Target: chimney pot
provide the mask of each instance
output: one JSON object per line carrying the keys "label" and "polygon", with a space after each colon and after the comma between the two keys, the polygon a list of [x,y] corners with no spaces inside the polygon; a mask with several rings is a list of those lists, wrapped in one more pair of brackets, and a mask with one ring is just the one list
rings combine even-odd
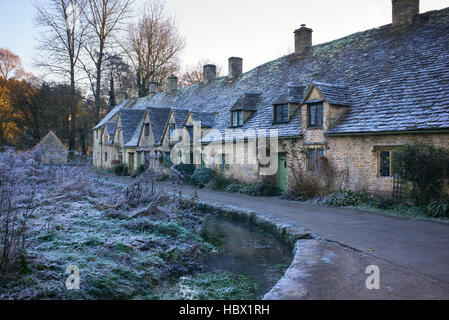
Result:
{"label": "chimney pot", "polygon": [[233,57],[229,58],[229,78],[233,79],[236,78],[240,77],[242,75],[243,67],[243,59],[238,57]]}
{"label": "chimney pot", "polygon": [[203,81],[206,85],[216,79],[217,73],[217,68],[215,65],[209,64],[203,66]]}
{"label": "chimney pot", "polygon": [[168,92],[171,93],[175,93],[178,88],[178,78],[176,76],[172,75],[168,78]]}
{"label": "chimney pot", "polygon": [[295,53],[300,54],[302,54],[306,52],[306,50],[312,46],[312,36],[313,30],[309,28],[307,28],[305,24],[302,24],[301,27],[294,32],[295,36]]}
{"label": "chimney pot", "polygon": [[157,93],[158,84],[155,82],[150,82],[149,85],[149,93],[153,95]]}
{"label": "chimney pot", "polygon": [[392,26],[398,26],[405,25],[413,22],[414,17],[419,14],[419,10],[420,2],[419,0],[392,0],[393,12],[393,19]]}

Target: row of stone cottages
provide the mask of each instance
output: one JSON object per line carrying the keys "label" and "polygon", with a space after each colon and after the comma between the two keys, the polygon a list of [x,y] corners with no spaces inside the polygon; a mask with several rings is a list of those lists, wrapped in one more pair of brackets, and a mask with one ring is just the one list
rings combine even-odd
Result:
{"label": "row of stone cottages", "polygon": [[[416,141],[447,147],[449,143],[449,8],[419,14],[419,1],[394,0],[393,5],[393,23],[327,43],[312,46],[312,30],[304,26],[295,31],[295,52],[260,66],[246,73],[242,73],[242,58],[229,58],[229,75],[217,78],[215,65],[204,65],[204,81],[192,87],[178,89],[176,77],[171,76],[167,92],[157,92],[157,85],[152,83],[149,97],[125,101],[109,113],[94,129],[94,166],[108,169],[115,163],[125,163],[134,171],[144,160],[144,154],[155,151],[169,159],[171,147],[179,140],[173,133],[175,129],[189,130],[196,120],[202,124],[202,145],[222,145],[223,139],[212,139],[208,133],[212,129],[223,133],[227,130],[263,130],[278,129],[279,146],[277,178],[279,189],[287,189],[287,179],[298,166],[311,174],[320,174],[324,157],[334,176],[328,182],[335,189],[367,190],[373,193],[391,193],[393,186],[392,150],[403,144]],[[242,181],[250,183],[260,180],[263,166],[257,163],[236,164],[223,150],[223,163],[217,168]],[[247,137],[241,137],[245,144]]]}

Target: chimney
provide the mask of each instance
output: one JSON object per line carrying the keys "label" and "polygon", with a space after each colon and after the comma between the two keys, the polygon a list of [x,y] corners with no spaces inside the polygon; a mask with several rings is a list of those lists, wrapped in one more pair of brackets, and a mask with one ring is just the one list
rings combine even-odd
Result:
{"label": "chimney", "polygon": [[153,95],[156,94],[157,94],[157,92],[158,84],[155,82],[150,82],[149,85],[149,94]]}
{"label": "chimney", "polygon": [[405,25],[413,22],[414,17],[419,14],[419,4],[420,6],[419,0],[392,0],[393,12],[393,21],[392,26],[398,26]]}
{"label": "chimney", "polygon": [[217,69],[215,65],[209,64],[203,66],[203,81],[206,85],[216,79],[217,73]]}
{"label": "chimney", "polygon": [[313,30],[309,28],[307,28],[305,24],[302,24],[300,29],[295,30],[294,35],[295,33],[295,53],[300,54],[302,54],[306,52],[306,50],[312,46],[312,34]]}
{"label": "chimney", "polygon": [[176,92],[176,91],[178,88],[178,78],[176,76],[172,75],[168,78],[168,93],[171,93],[169,94]]}
{"label": "chimney", "polygon": [[243,59],[238,57],[232,57],[230,58],[229,59],[229,78],[234,79],[239,77],[242,75],[243,65]]}

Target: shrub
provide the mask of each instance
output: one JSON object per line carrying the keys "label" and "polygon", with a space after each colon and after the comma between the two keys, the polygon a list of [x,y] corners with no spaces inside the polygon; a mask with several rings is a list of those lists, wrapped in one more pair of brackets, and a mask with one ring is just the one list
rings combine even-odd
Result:
{"label": "shrub", "polygon": [[202,186],[204,186],[208,184],[215,177],[216,173],[212,170],[208,168],[200,168],[196,170],[195,170],[192,176],[192,179],[195,185]]}
{"label": "shrub", "polygon": [[445,218],[449,218],[449,199],[447,196],[445,199],[438,201],[433,201],[428,205],[424,208],[424,211],[428,216],[433,217]]}
{"label": "shrub", "polygon": [[173,168],[175,169],[184,175],[189,177],[192,176],[195,170],[195,166],[190,164],[181,164],[177,165]]}
{"label": "shrub", "polygon": [[256,196],[275,196],[279,195],[280,191],[277,186],[277,180],[275,175],[271,176],[265,176],[263,177],[261,182],[256,183],[254,186],[254,192]]}
{"label": "shrub", "polygon": [[405,145],[400,147],[393,152],[393,165],[395,169],[401,176],[405,180],[411,184],[411,197],[417,205],[425,206],[434,200],[440,199],[443,193],[444,179],[448,177],[449,159],[449,152],[445,149],[420,143],[414,143]]}
{"label": "shrub", "polygon": [[115,174],[118,176],[127,176],[128,174],[128,167],[123,164],[120,164],[116,166],[113,168],[114,175]]}
{"label": "shrub", "polygon": [[371,200],[365,193],[361,192],[355,192],[346,190],[336,192],[316,201],[317,204],[336,207],[360,206],[362,204],[370,202]]}
{"label": "shrub", "polygon": [[307,174],[300,168],[292,168],[291,173],[288,178],[288,188],[284,198],[291,200],[305,200],[310,199],[316,197],[319,193],[320,188],[318,182],[314,176]]}
{"label": "shrub", "polygon": [[212,180],[207,184],[207,188],[214,190],[224,191],[229,185],[235,182],[234,180],[229,179],[222,173],[219,173],[215,174]]}

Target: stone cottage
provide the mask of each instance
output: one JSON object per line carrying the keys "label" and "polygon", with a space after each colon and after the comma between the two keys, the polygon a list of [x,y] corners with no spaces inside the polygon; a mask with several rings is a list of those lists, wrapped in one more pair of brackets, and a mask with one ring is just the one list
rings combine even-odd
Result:
{"label": "stone cottage", "polygon": [[[288,177],[299,168],[312,175],[320,175],[325,167],[332,168],[328,183],[334,189],[366,190],[375,193],[391,193],[393,186],[393,173],[391,152],[400,145],[417,141],[444,147],[449,147],[449,8],[419,14],[419,0],[393,0],[393,24],[353,34],[341,39],[318,45],[312,45],[312,30],[304,25],[294,32],[295,52],[260,66],[243,74],[243,59],[235,57],[229,58],[229,75],[217,78],[215,65],[204,65],[204,82],[188,88],[177,88],[177,77],[170,77],[167,92],[157,92],[157,85],[152,83],[149,96],[139,99],[125,101],[109,113],[94,129],[94,166],[107,167],[103,137],[105,132],[113,136],[111,147],[120,151],[111,153],[108,159],[126,163],[135,168],[145,153],[157,153],[170,159],[174,153],[169,151],[179,142],[180,134],[191,133],[195,123],[201,123],[200,149],[210,148],[222,162],[214,168],[248,183],[260,180],[265,165],[260,163],[236,163],[234,154],[228,153],[222,145],[230,131],[234,143],[243,142],[245,152],[254,141],[254,131],[277,129],[279,144],[276,154],[278,188],[286,190]],[[129,122],[121,120],[133,113],[133,120]],[[193,146],[187,160],[196,156]],[[194,145],[197,140],[184,140]],[[201,165],[209,165],[201,159]]]}
{"label": "stone cottage", "polygon": [[43,163],[48,165],[49,164],[67,164],[68,149],[67,148],[56,135],[53,131],[50,131],[35,147],[34,149],[39,151]]}

